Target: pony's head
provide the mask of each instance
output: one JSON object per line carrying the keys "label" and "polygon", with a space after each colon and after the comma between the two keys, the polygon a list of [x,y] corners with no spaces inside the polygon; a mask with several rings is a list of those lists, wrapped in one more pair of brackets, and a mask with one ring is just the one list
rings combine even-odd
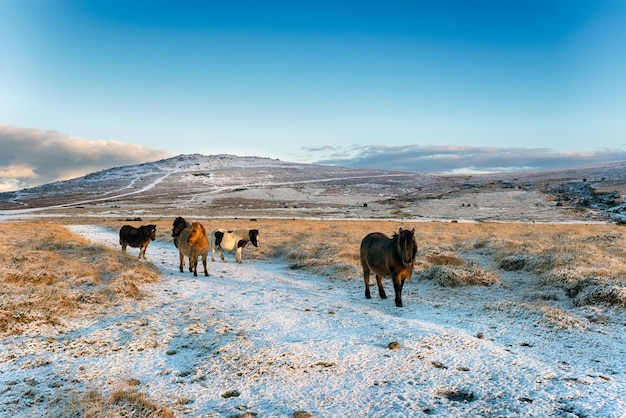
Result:
{"label": "pony's head", "polygon": [[174,237],[178,237],[179,234],[188,226],[188,222],[183,218],[181,217],[177,217],[174,221],[171,236]]}
{"label": "pony's head", "polygon": [[156,225],[152,224],[146,226],[149,232],[149,236],[152,241],[154,241],[156,238]]}
{"label": "pony's head", "polygon": [[199,222],[194,222],[191,226],[189,232],[189,234],[187,240],[188,245],[192,245],[199,241],[202,237],[206,237],[206,233],[205,229],[202,224],[198,223]]}
{"label": "pony's head", "polygon": [[394,235],[397,240],[396,242],[398,254],[400,255],[404,267],[408,266],[414,262],[417,251],[417,245],[414,234],[415,229],[407,230],[400,228],[398,233]]}

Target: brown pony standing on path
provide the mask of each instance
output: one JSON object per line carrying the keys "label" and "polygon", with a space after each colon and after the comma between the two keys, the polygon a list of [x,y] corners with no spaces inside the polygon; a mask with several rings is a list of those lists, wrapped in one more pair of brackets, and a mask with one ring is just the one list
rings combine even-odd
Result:
{"label": "brown pony standing on path", "polygon": [[414,235],[414,230],[404,230],[400,228],[398,233],[394,233],[392,239],[382,233],[376,232],[368,234],[361,242],[360,251],[361,265],[362,263],[365,285],[365,297],[370,300],[369,278],[372,271],[376,276],[380,297],[385,300],[387,297],[382,285],[382,279],[387,276],[392,277],[395,293],[395,303],[398,308],[403,306],[401,294],[404,281],[411,278],[417,251],[417,244]]}
{"label": "brown pony standing on path", "polygon": [[178,248],[180,261],[179,266],[180,273],[184,271],[184,259],[186,255],[189,259],[189,271],[193,272],[194,276],[197,276],[198,257],[202,257],[202,261],[204,270],[204,275],[208,277],[207,265],[207,261],[209,246],[208,238],[204,226],[197,222],[189,223],[179,216],[173,223],[172,235],[174,239],[174,245]]}

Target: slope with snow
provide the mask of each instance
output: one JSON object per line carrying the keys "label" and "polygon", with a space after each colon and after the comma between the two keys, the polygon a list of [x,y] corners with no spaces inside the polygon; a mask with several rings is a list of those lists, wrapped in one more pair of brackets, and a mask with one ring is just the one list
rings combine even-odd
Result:
{"label": "slope with snow", "polygon": [[132,166],[113,168],[79,178],[10,193],[0,193],[0,218],[25,216],[35,210],[38,216],[92,216],[96,217],[171,216],[183,213],[216,217],[292,217],[393,219],[540,222],[589,222],[626,219],[626,162],[563,170],[533,171],[469,176],[359,169],[294,163],[255,157],[182,155],[174,158]]}

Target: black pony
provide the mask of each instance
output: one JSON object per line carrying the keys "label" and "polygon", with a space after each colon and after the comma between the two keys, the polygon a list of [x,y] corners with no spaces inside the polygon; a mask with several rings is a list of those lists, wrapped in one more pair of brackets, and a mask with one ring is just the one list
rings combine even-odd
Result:
{"label": "black pony", "polygon": [[417,251],[417,245],[414,234],[414,230],[404,230],[400,228],[398,233],[394,233],[392,239],[382,233],[376,232],[368,234],[361,242],[360,255],[365,284],[365,297],[370,300],[369,278],[372,271],[376,276],[380,297],[385,300],[387,297],[382,285],[382,279],[387,276],[392,277],[395,293],[395,303],[398,308],[403,306],[401,294],[404,281],[411,278]]}

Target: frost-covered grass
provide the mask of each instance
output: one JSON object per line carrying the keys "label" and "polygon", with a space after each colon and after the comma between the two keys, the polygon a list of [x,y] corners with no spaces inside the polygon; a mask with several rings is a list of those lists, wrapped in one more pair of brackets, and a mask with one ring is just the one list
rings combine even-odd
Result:
{"label": "frost-covered grass", "polygon": [[0,294],[2,302],[0,309],[0,335],[21,334],[31,325],[55,325],[69,318],[81,315],[92,315],[97,312],[104,314],[106,310],[123,298],[139,298],[143,295],[139,287],[144,283],[157,280],[159,276],[158,270],[150,264],[142,263],[70,233],[64,226],[53,224],[32,222],[0,223]]}
{"label": "frost-covered grass", "polygon": [[[0,411],[35,416],[228,416],[288,416],[306,410],[314,416],[350,416],[495,415],[499,416],[588,415],[620,416],[620,392],[626,387],[619,331],[624,325],[624,228],[613,225],[495,224],[431,222],[244,219],[201,220],[207,229],[245,227],[261,230],[261,247],[245,247],[243,265],[235,264],[233,254],[226,254],[226,262],[209,263],[210,278],[195,278],[177,271],[178,259],[169,234],[173,218],[99,220],[100,227],[84,225],[71,234],[63,225],[39,221],[0,223],[2,328],[5,337],[0,356]],[[396,308],[391,300],[365,300],[358,253],[361,238],[372,230],[391,234],[400,227],[416,229],[419,251],[412,282],[405,286],[405,308]],[[115,233],[124,224],[158,224],[157,241],[147,248],[148,263],[136,261],[137,248],[122,257]],[[388,293],[393,291],[389,279],[384,280]]]}

